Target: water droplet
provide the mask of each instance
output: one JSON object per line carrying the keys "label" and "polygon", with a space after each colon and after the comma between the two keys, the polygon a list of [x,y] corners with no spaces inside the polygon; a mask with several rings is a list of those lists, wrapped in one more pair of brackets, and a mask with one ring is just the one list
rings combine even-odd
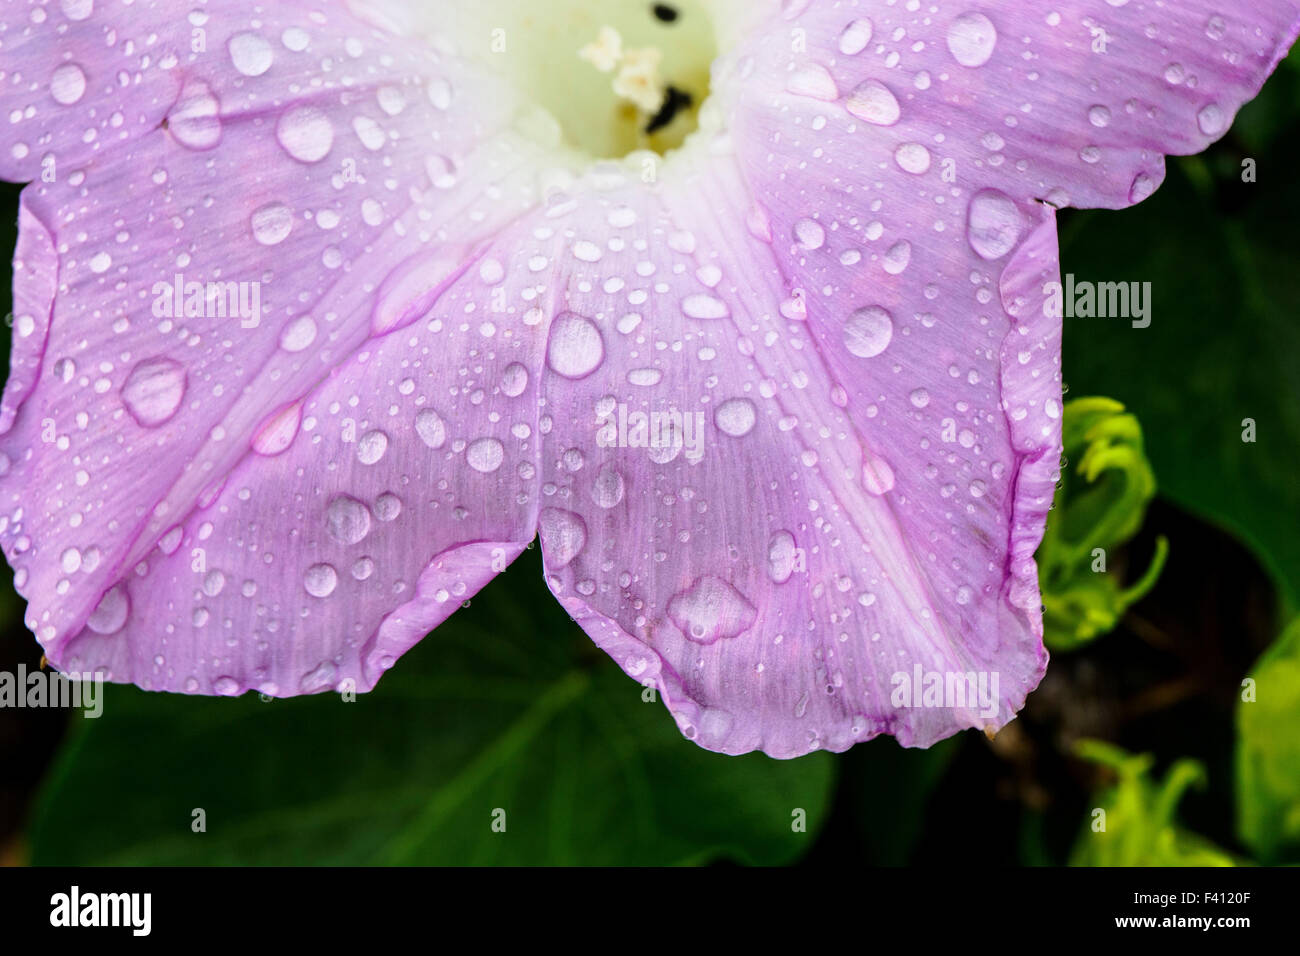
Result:
{"label": "water droplet", "polygon": [[469,445],[466,451],[466,459],[470,466],[475,470],[482,473],[491,473],[496,471],[502,463],[504,458],[504,447],[500,441],[494,438],[489,437],[478,439]]}
{"label": "water droplet", "polygon": [[839,39],[839,49],[841,53],[851,56],[856,55],[866,48],[870,42],[873,32],[873,25],[871,20],[866,18],[852,20],[843,30]]}
{"label": "water droplet", "polygon": [[800,557],[795,538],[790,532],[782,530],[775,533],[771,538],[768,545],[768,575],[773,582],[781,584],[787,581],[793,574]]}
{"label": "water droplet", "polygon": [[108,590],[103,596],[87,620],[87,626],[91,631],[103,635],[115,634],[122,629],[129,615],[130,603],[125,587],[120,584]]}
{"label": "water droplet", "polygon": [[803,249],[811,251],[821,248],[825,241],[825,229],[813,219],[803,218],[796,222],[793,230],[795,239]]}
{"label": "water droplet", "polygon": [[991,58],[998,38],[995,27],[988,17],[983,14],[971,11],[960,15],[949,25],[947,33],[947,44],[950,52],[960,65],[972,68],[983,66]]}
{"label": "water droplet", "polygon": [[299,316],[288,323],[282,332],[279,341],[280,347],[286,351],[292,353],[303,351],[314,342],[318,332],[318,328],[313,318],[309,316]]}
{"label": "water droplet", "polygon": [[1227,125],[1227,120],[1223,109],[1217,104],[1211,103],[1202,108],[1198,113],[1198,124],[1201,132],[1207,136],[1216,136],[1223,132]]}
{"label": "water droplet", "polygon": [[266,246],[274,246],[288,237],[293,225],[293,215],[289,208],[281,203],[275,202],[263,206],[254,211],[250,219],[252,234],[257,242]]}
{"label": "water droplet", "polygon": [[895,475],[890,465],[882,459],[878,458],[868,458],[863,464],[863,480],[866,490],[872,495],[881,496],[891,491],[895,483]]}
{"label": "water droplet", "polygon": [[167,128],[174,139],[183,146],[192,150],[205,150],[213,148],[221,140],[222,130],[219,101],[205,81],[191,79],[186,81],[178,99],[167,117]]}
{"label": "water droplet", "polygon": [[415,420],[415,425],[417,433],[423,442],[431,449],[440,449],[448,438],[444,422],[437,412],[427,407],[418,413]]}
{"label": "water droplet", "polygon": [[669,600],[667,609],[670,619],[687,638],[700,644],[711,644],[720,639],[736,637],[752,627],[757,617],[757,610],[738,590],[725,580],[706,574],[697,580],[690,588],[677,594]]}
{"label": "water droplet", "polygon": [[121,390],[121,397],[125,406],[137,423],[144,427],[157,427],[171,419],[177,412],[185,394],[187,382],[185,368],[178,363],[165,357],[155,357],[139,362],[130,372]]}
{"label": "water droplet", "polygon": [[689,296],[682,302],[682,310],[686,316],[696,320],[719,319],[729,316],[729,310],[725,303],[715,297],[701,293]]}
{"label": "water droplet", "polygon": [[363,435],[358,442],[357,453],[358,460],[362,463],[368,465],[376,464],[382,459],[387,449],[389,440],[387,434],[379,430],[372,430]]}
{"label": "water droplet", "polygon": [[75,104],[82,98],[85,92],[87,83],[85,74],[81,67],[74,63],[64,63],[55,68],[52,74],[50,84],[50,92],[55,101],[64,106]]}
{"label": "water droplet", "polygon": [[297,402],[284,407],[273,414],[257,429],[250,446],[257,454],[270,457],[281,454],[292,444],[298,433],[301,423],[302,402]]}
{"label": "water droplet", "polygon": [[612,466],[605,466],[599,472],[593,484],[592,493],[593,499],[598,506],[605,509],[616,507],[623,499],[625,492],[625,481],[621,473]]}
{"label": "water droplet", "polygon": [[552,324],[548,346],[548,366],[558,374],[566,378],[575,380],[583,378],[595,371],[604,359],[604,345],[600,331],[590,320],[568,311],[558,316]]}
{"label": "water droplet", "polygon": [[893,319],[889,312],[878,306],[870,306],[856,310],[845,323],[844,338],[846,347],[851,354],[864,358],[870,358],[879,355],[888,347],[893,335]]}
{"label": "water droplet", "polygon": [[307,592],[314,597],[323,598],[330,596],[336,589],[338,578],[336,570],[329,564],[322,563],[309,566],[304,575],[304,587]]}
{"label": "water droplet", "polygon": [[715,422],[721,431],[733,437],[743,437],[751,432],[755,426],[757,418],[756,409],[752,401],[746,398],[736,398],[724,402],[718,406],[715,412]]}
{"label": "water droplet", "polygon": [[910,174],[921,175],[928,171],[932,163],[930,151],[922,144],[912,142],[901,144],[895,151],[895,160],[899,167]]}
{"label": "water droplet", "polygon": [[283,149],[293,158],[303,163],[315,163],[325,158],[332,148],[334,136],[333,126],[324,112],[313,106],[296,106],[288,110],[280,117],[276,129],[276,137]]}
{"label": "water droplet", "polygon": [[793,94],[831,103],[839,97],[839,91],[832,76],[826,68],[818,64],[810,64],[799,69],[791,76],[787,85],[787,91]]}
{"label": "water droplet", "polygon": [[901,114],[901,107],[893,93],[881,82],[870,79],[858,85],[850,95],[846,102],[845,107],[852,115],[870,123],[881,126],[892,126],[899,121]]}
{"label": "water droplet", "polygon": [[240,74],[251,77],[260,76],[270,68],[273,60],[273,52],[270,43],[262,36],[255,32],[244,32],[232,36],[228,43],[228,50],[233,64]]}
{"label": "water droplet", "polygon": [[564,568],[574,560],[582,550],[586,543],[587,531],[585,523],[581,517],[575,513],[555,508],[546,508],[539,514],[539,532],[548,570],[558,570]]}
{"label": "water droplet", "polygon": [[529,378],[527,368],[520,363],[515,362],[507,366],[502,375],[501,386],[502,392],[509,397],[518,397],[526,390]]}
{"label": "water droplet", "polygon": [[371,514],[366,505],[356,499],[346,495],[340,495],[332,500],[326,508],[326,522],[328,532],[335,540],[347,545],[357,544],[367,536],[371,528]]}
{"label": "water droplet", "polygon": [[976,194],[970,202],[968,212],[968,240],[973,250],[984,259],[991,261],[999,259],[1008,254],[1016,245],[1023,227],[1023,217],[1014,201],[1002,192],[992,189],[985,189]]}

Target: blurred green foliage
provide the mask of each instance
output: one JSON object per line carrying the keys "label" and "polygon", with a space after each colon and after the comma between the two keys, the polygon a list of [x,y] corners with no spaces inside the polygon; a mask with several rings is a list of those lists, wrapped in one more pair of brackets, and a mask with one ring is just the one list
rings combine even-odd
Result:
{"label": "blurred green foliage", "polygon": [[[408,654],[374,691],[346,703],[336,694],[264,702],[252,693],[236,700],[151,693],[117,685],[106,688],[102,718],[74,718],[75,734],[55,767],[32,831],[32,860],[39,864],[672,864],[726,859],[759,864],[789,863],[805,853],[826,817],[835,774],[833,758],[824,752],[792,761],[711,754],[683,739],[666,709],[626,676],[562,614],[537,614],[541,602],[553,606],[534,550]],[[207,832],[192,832],[193,812],[203,809]]]}
{"label": "blurred green foliage", "polygon": [[1237,787],[1238,828],[1241,838],[1264,863],[1300,863],[1300,618],[1296,618],[1254,668],[1242,691],[1242,700],[1238,706]]}
{"label": "blurred green foliage", "polygon": [[1209,841],[1181,827],[1174,818],[1177,806],[1188,787],[1204,783],[1204,768],[1194,760],[1176,760],[1162,782],[1151,778],[1154,757],[1149,754],[1135,755],[1099,740],[1081,741],[1076,749],[1079,756],[1109,768],[1118,780],[1100,795],[1098,807],[1092,811],[1071,855],[1071,866],[1236,866],[1232,857]]}
{"label": "blurred green foliage", "polygon": [[1126,589],[1107,564],[1112,555],[1138,532],[1156,490],[1155,476],[1143,452],[1142,432],[1138,422],[1120,403],[1104,398],[1080,398],[1065,404],[1063,420],[1064,453],[1066,464],[1037,557],[1044,610],[1045,641],[1051,650],[1070,650],[1114,629],[1124,611],[1154,586],[1167,555],[1167,541],[1160,537],[1152,564],[1137,582]]}

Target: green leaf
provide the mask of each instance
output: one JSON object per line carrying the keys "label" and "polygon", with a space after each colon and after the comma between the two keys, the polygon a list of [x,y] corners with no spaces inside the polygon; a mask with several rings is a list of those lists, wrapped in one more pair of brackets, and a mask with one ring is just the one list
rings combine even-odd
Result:
{"label": "green leaf", "polygon": [[1286,158],[1300,148],[1300,134],[1291,118],[1283,127],[1263,119],[1276,111],[1293,118],[1295,105],[1284,97],[1295,86],[1291,77],[1242,111],[1246,140],[1228,139],[1204,156],[1170,161],[1166,185],[1136,209],[1114,212],[1064,212],[1061,219],[1062,271],[1081,280],[1151,282],[1152,314],[1149,328],[1134,328],[1129,320],[1112,318],[1065,318],[1064,379],[1076,391],[1113,396],[1142,422],[1148,457],[1160,479],[1161,493],[1184,508],[1233,532],[1258,554],[1292,608],[1300,596],[1300,535],[1294,534],[1294,516],[1300,513],[1300,483],[1295,480],[1296,449],[1300,447],[1300,326],[1293,307],[1300,298],[1300,230],[1300,180],[1284,161],[1260,158],[1256,182],[1242,182],[1241,163],[1252,143],[1275,140],[1267,155]]}
{"label": "green leaf", "polygon": [[1065,467],[1037,556],[1044,614],[1045,641],[1051,650],[1070,650],[1114,629],[1127,607],[1145,595],[1156,582],[1167,555],[1167,542],[1160,538],[1151,566],[1134,585],[1124,589],[1117,574],[1106,566],[1108,556],[1128,542],[1140,528],[1156,488],[1154,474],[1143,452],[1142,431],[1135,416],[1125,413],[1124,405],[1107,398],[1079,398],[1064,405],[1063,440],[1065,458],[1074,465]]}
{"label": "green leaf", "polygon": [[1264,654],[1253,670],[1237,711],[1237,788],[1238,834],[1264,863],[1300,862],[1300,617],[1287,628],[1275,644]]}
{"label": "green leaf", "polygon": [[1100,793],[1096,807],[1092,810],[1071,854],[1071,866],[1235,866],[1237,861],[1210,841],[1181,827],[1175,820],[1176,807],[1189,786],[1205,784],[1204,766],[1191,759],[1176,760],[1161,783],[1149,775],[1155,759],[1149,754],[1134,755],[1103,741],[1081,740],[1076,749],[1078,756],[1109,768],[1117,776],[1117,782]]}
{"label": "green leaf", "polygon": [[[534,551],[400,660],[374,691],[348,703],[336,694],[263,702],[254,694],[235,700],[156,694],[117,685],[105,689],[104,716],[79,723],[40,800],[31,838],[34,862],[41,864],[678,864],[725,858],[756,864],[788,863],[806,852],[828,812],[835,763],[826,753],[783,762],[760,755],[728,757],[710,753],[683,739],[661,702],[643,702],[643,689],[594,648],[542,586],[540,563]],[[206,832],[192,832],[199,808],[206,817]],[[505,832],[493,832],[499,812],[504,811]],[[800,810],[806,817],[806,831],[795,829]]]}

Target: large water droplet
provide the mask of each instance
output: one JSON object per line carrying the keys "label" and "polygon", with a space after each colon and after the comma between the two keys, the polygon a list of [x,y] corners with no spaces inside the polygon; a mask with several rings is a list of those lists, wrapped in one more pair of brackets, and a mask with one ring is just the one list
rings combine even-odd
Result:
{"label": "large water droplet", "polygon": [[254,32],[244,32],[232,36],[228,43],[228,50],[233,64],[238,71],[245,76],[256,77],[266,72],[272,64],[273,52],[270,44],[261,34]]}
{"label": "large water droplet", "polygon": [[186,81],[179,97],[167,117],[167,127],[173,138],[183,146],[192,150],[205,150],[213,148],[221,140],[222,130],[219,101],[205,81],[192,79]]}
{"label": "large water droplet", "polygon": [[94,610],[87,619],[87,627],[93,632],[104,635],[114,634],[122,629],[129,615],[130,603],[125,587],[120,584],[108,590],[102,597]]}
{"label": "large water droplet", "polygon": [[283,241],[290,233],[293,223],[293,215],[289,208],[282,203],[275,202],[260,207],[251,214],[250,225],[255,241],[266,246],[273,246]]}
{"label": "large water droplet", "polygon": [[64,63],[56,67],[51,76],[50,87],[51,96],[61,105],[72,105],[79,101],[84,95],[87,83],[85,74],[81,67],[74,63]]}
{"label": "large water droplet", "polygon": [[968,240],[973,250],[984,259],[992,261],[1007,255],[1015,246],[1023,227],[1023,218],[1015,202],[1004,193],[993,189],[986,189],[977,193],[970,202],[968,212]]}
{"label": "large water droplet", "polygon": [[845,323],[844,334],[845,346],[851,354],[864,358],[874,357],[882,353],[890,344],[893,334],[893,319],[889,312],[878,306],[870,306],[856,310]]}
{"label": "large water droplet", "polygon": [[281,116],[276,129],[277,140],[289,155],[300,162],[315,163],[325,158],[332,148],[334,136],[333,126],[325,113],[313,106],[296,106],[288,110]]}
{"label": "large water droplet", "polygon": [[579,515],[565,510],[554,508],[546,508],[539,514],[539,532],[546,562],[549,569],[558,570],[570,564],[582,550],[586,543],[587,531],[585,523]]}
{"label": "large water droplet", "polygon": [[504,458],[504,447],[500,441],[494,438],[489,437],[478,439],[469,445],[466,451],[466,459],[469,465],[475,470],[482,473],[491,473],[496,471],[502,463]]}
{"label": "large water droplet", "polygon": [[751,628],[757,617],[757,610],[738,590],[725,580],[706,574],[697,580],[693,586],[670,599],[667,609],[670,619],[687,638],[698,643],[710,644],[720,639],[735,637]]}
{"label": "large water droplet", "polygon": [[445,423],[436,411],[427,407],[418,413],[415,420],[415,425],[417,433],[423,442],[432,449],[439,449],[444,445],[447,435]]}
{"label": "large water droplet", "polygon": [[961,14],[950,24],[947,33],[947,44],[950,52],[960,65],[973,68],[983,66],[991,58],[998,38],[996,29],[990,19],[981,13],[971,11]]}
{"label": "large water droplet", "polygon": [[340,495],[330,502],[326,510],[326,523],[329,534],[336,540],[344,544],[351,545],[361,542],[370,531],[372,522],[370,511],[364,503],[346,495]]}
{"label": "large water droplet", "polygon": [[599,472],[593,484],[592,493],[593,499],[598,506],[605,509],[616,507],[623,499],[625,492],[625,481],[621,473],[612,466],[605,466]]}
{"label": "large water droplet", "polygon": [[121,397],[125,406],[137,423],[145,427],[157,427],[169,420],[175,415],[184,397],[187,382],[185,369],[177,362],[164,357],[155,357],[139,362],[130,372],[121,390]]}
{"label": "large water droplet", "polygon": [[338,580],[338,576],[334,567],[328,564],[323,563],[310,566],[304,574],[304,587],[307,592],[314,597],[323,598],[330,596],[336,588]]}
{"label": "large water droplet", "polygon": [[858,85],[852,92],[846,102],[845,107],[852,115],[876,125],[891,126],[899,121],[901,114],[901,108],[894,94],[883,83],[870,79]]}
{"label": "large water droplet", "polygon": [[755,426],[757,418],[756,409],[752,401],[746,398],[736,398],[724,402],[718,406],[715,412],[715,422],[721,431],[733,437],[742,437],[750,433]]}
{"label": "large water droplet", "polygon": [[773,582],[780,584],[784,583],[792,576],[800,557],[795,538],[790,532],[782,530],[777,532],[771,537],[768,547],[768,575]]}
{"label": "large water droplet", "polygon": [[599,329],[588,319],[567,311],[558,316],[552,324],[548,346],[548,364],[557,374],[570,379],[582,379],[600,366],[604,356],[604,344]]}

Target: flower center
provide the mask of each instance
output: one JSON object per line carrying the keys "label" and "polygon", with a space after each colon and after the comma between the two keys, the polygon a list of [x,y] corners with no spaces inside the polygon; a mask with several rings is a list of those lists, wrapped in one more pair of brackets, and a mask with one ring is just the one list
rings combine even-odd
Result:
{"label": "flower center", "polygon": [[521,89],[535,105],[547,111],[559,125],[565,145],[593,159],[621,157],[640,149],[663,154],[679,147],[698,126],[699,109],[709,94],[710,67],[718,51],[713,5],[706,0],[673,0],[657,4],[643,0],[548,0],[544,3],[520,3],[516,30],[509,30],[506,37],[512,72]]}

